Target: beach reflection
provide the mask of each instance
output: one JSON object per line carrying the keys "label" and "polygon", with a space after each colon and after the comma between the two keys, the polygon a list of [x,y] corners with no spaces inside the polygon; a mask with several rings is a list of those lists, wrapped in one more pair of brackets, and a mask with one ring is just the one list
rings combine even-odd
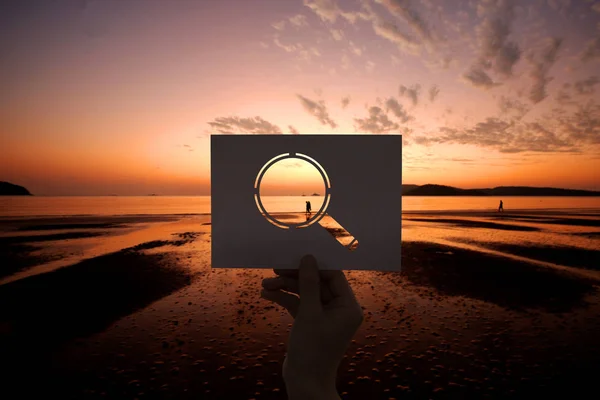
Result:
{"label": "beach reflection", "polygon": [[[0,302],[10,305],[0,318],[0,344],[13,373],[8,382],[34,378],[46,391],[51,387],[68,397],[79,398],[91,393],[104,393],[111,398],[170,393],[173,397],[240,398],[278,398],[284,390],[280,377],[286,342],[292,321],[286,312],[259,298],[261,279],[274,275],[270,269],[210,269],[211,216],[163,216],[19,218],[3,222],[0,241],[4,257],[13,257],[20,270],[7,271],[0,288]],[[402,273],[351,271],[345,273],[365,313],[365,320],[340,368],[339,389],[348,398],[399,398],[409,390],[417,399],[434,397],[434,390],[461,390],[465,397],[506,396],[521,387],[523,377],[538,392],[549,385],[548,376],[565,376],[572,366],[585,366],[598,359],[597,337],[600,332],[600,301],[595,288],[600,282],[599,260],[600,215],[591,211],[569,212],[528,211],[515,213],[508,210],[500,217],[494,212],[420,212],[403,214]],[[302,221],[306,216],[303,211],[277,214],[284,221]],[[555,363],[558,349],[564,362]],[[321,222],[331,229],[326,215]],[[332,231],[342,240],[344,232]],[[49,261],[40,254],[57,257]]]}

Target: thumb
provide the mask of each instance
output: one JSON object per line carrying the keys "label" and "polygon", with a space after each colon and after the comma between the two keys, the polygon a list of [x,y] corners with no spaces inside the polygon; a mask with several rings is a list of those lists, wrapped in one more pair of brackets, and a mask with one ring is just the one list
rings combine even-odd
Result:
{"label": "thumb", "polygon": [[320,276],[316,259],[311,255],[307,255],[302,258],[299,269],[299,283],[300,305],[300,310],[304,310],[309,313],[313,313],[322,311],[320,283]]}

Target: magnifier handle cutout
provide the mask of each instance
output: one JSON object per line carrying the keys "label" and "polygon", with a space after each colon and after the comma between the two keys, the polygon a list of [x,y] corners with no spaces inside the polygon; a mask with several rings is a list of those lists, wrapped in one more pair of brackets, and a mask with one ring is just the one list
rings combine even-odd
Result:
{"label": "magnifier handle cutout", "polygon": [[320,226],[327,230],[337,241],[349,250],[353,251],[357,249],[359,244],[358,240],[329,214],[325,214],[325,217],[328,217],[326,222],[322,219],[317,222]]}

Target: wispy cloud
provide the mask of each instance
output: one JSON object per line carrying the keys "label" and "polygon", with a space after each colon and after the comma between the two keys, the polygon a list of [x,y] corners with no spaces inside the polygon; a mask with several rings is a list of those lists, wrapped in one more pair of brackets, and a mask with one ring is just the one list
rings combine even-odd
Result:
{"label": "wispy cloud", "polygon": [[359,13],[343,11],[338,5],[337,1],[333,0],[304,0],[304,5],[308,7],[324,21],[331,23],[335,23],[339,16],[351,23],[353,23],[362,16]]}
{"label": "wispy cloud", "polygon": [[478,45],[477,57],[468,70],[463,74],[463,78],[474,86],[489,89],[499,84],[490,76],[488,71],[492,71],[506,78],[511,77],[514,65],[521,59],[521,51],[519,46],[516,42],[509,39],[515,17],[515,4],[513,0],[484,0],[479,3],[477,11],[482,20],[476,28],[476,34]]}
{"label": "wispy cloud", "polygon": [[309,26],[306,16],[301,14],[296,15],[289,18],[289,23],[293,26],[298,28],[303,27]]}
{"label": "wispy cloud", "polygon": [[463,74],[463,79],[468,82],[472,84],[473,86],[486,89],[490,89],[496,86],[500,85],[500,83],[494,81],[485,71],[480,65],[473,65],[468,71]]}
{"label": "wispy cloud", "polygon": [[529,98],[532,103],[539,103],[547,97],[546,85],[553,79],[548,76],[550,68],[551,68],[557,59],[557,55],[562,43],[562,39],[558,38],[549,38],[539,54],[531,53],[528,55],[528,59],[532,66],[531,71],[529,75],[533,82],[533,83],[529,92]]}
{"label": "wispy cloud", "polygon": [[574,86],[576,92],[581,95],[588,95],[593,94],[595,90],[594,86],[600,82],[597,76],[593,76],[583,80],[576,81],[573,86]]}
{"label": "wispy cloud", "polygon": [[341,105],[344,110],[349,104],[351,100],[350,96],[346,96],[341,99]]}
{"label": "wispy cloud", "polygon": [[314,101],[299,94],[297,96],[301,103],[303,107],[308,113],[312,115],[323,125],[328,125],[335,129],[338,126],[336,122],[331,119],[328,112],[325,104],[323,100],[318,101]]}
{"label": "wispy cloud", "polygon": [[279,127],[265,120],[259,116],[247,118],[245,118],[234,116],[229,117],[218,117],[208,123],[215,132],[222,133],[240,133],[263,134],[281,134],[282,132]]}
{"label": "wispy cloud", "polygon": [[368,108],[368,117],[364,118],[355,118],[355,129],[359,132],[366,132],[378,134],[381,133],[387,133],[399,130],[399,124],[394,122],[388,118],[387,114],[385,113],[383,109],[377,106],[372,106]]}
{"label": "wispy cloud", "polygon": [[412,5],[410,1],[404,0],[376,0],[376,2],[382,5],[391,13],[403,19],[412,29],[422,41],[429,42],[433,42],[433,33],[428,24],[420,13]]}
{"label": "wispy cloud", "polygon": [[386,100],[385,103],[386,111],[391,111],[394,115],[401,123],[405,123],[410,121],[414,119],[403,107],[396,99],[391,97]]}
{"label": "wispy cloud", "polygon": [[420,84],[416,84],[409,87],[402,85],[399,86],[399,93],[400,97],[405,97],[410,99],[414,107],[418,104],[420,91],[421,90],[421,86]]}
{"label": "wispy cloud", "polygon": [[[442,127],[437,131],[415,137],[413,142],[423,145],[431,145],[441,143],[468,145],[494,149],[502,153],[518,153],[527,152],[548,153],[581,152],[591,146],[600,146],[600,105],[594,104],[589,104],[584,106],[578,106],[573,112],[568,112],[563,109],[555,109],[551,112],[533,121],[526,121],[515,119],[509,121],[495,117],[489,117],[484,120],[473,125],[462,128]],[[516,107],[514,102],[507,108],[511,109],[515,107],[522,112],[522,103]]]}
{"label": "wispy cloud", "polygon": [[525,116],[530,109],[531,108],[517,99],[504,96],[501,96],[498,101],[498,105],[502,115],[512,115],[519,119]]}
{"label": "wispy cloud", "polygon": [[440,92],[440,90],[438,86],[436,85],[434,85],[430,87],[429,92],[429,100],[430,102],[434,102],[439,94]]}
{"label": "wispy cloud", "polygon": [[396,44],[400,50],[413,54],[417,54],[419,50],[419,42],[412,36],[403,32],[394,24],[380,19],[373,20],[373,28],[376,34]]}

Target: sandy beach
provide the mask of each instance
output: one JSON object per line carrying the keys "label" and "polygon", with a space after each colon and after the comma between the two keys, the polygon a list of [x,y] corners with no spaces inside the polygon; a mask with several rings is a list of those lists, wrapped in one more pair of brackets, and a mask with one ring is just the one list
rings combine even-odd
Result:
{"label": "sandy beach", "polygon": [[[210,215],[148,215],[21,218],[3,218],[0,222],[0,350],[4,366],[3,391],[18,394],[7,398],[23,398],[34,394],[67,398],[206,398],[272,399],[285,398],[281,369],[291,317],[259,297],[261,280],[273,274],[272,270],[212,270],[210,264]],[[344,399],[367,399],[472,397],[496,398],[559,395],[594,397],[598,392],[594,379],[600,360],[600,297],[600,213],[593,210],[577,212],[534,210],[518,212],[451,211],[404,213],[401,273],[350,271],[346,273],[366,316],[339,371],[338,389]]]}

